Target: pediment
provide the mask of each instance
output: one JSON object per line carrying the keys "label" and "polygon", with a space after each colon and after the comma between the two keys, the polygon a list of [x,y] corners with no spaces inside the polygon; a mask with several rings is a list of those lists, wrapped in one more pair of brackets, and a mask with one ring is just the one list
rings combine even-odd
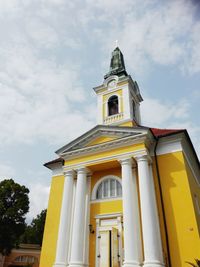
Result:
{"label": "pediment", "polygon": [[94,148],[98,146],[110,143],[110,144],[121,140],[126,139],[129,137],[134,137],[135,135],[135,138],[146,134],[148,130],[148,128],[140,127],[128,127],[114,126],[102,125],[98,125],[79,137],[74,140],[68,144],[64,146],[55,152],[60,156],[61,156],[68,152],[79,150],[86,148],[92,147]]}

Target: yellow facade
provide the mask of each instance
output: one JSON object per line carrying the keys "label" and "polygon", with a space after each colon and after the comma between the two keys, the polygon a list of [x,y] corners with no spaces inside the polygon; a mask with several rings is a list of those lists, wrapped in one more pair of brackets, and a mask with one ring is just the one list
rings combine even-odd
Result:
{"label": "yellow facade", "polygon": [[[186,261],[193,262],[195,258],[200,258],[200,245],[199,232],[200,216],[195,205],[194,196],[196,195],[200,198],[200,189],[197,185],[193,175],[182,153],[183,152],[177,152],[158,156],[158,160],[164,206],[169,244],[172,267],[187,267]],[[63,179],[62,175],[61,176],[53,177],[50,196],[47,216],[47,220],[45,228],[40,267],[52,267],[55,260],[55,254],[58,231],[60,211],[62,197]],[[96,229],[95,216],[109,213],[123,212],[122,205],[122,200],[112,200],[103,202],[95,203],[90,203],[90,224]],[[112,174],[121,177],[120,167],[112,169],[108,164],[108,167],[103,166],[105,170],[95,171],[92,176],[91,183],[91,193],[96,182],[104,176]],[[154,177],[156,185],[156,192],[159,210],[163,247],[166,256],[166,233],[163,224],[162,208],[160,202],[160,194],[157,182],[158,178],[155,171],[155,164],[154,166]],[[90,266],[95,266],[95,249],[96,245],[95,235],[91,234],[89,242],[90,246],[89,253],[89,258]],[[76,164],[80,163],[80,160],[84,162],[84,159],[76,159]],[[101,157],[104,158],[106,154],[102,153]],[[140,144],[139,147],[143,147],[145,145]],[[69,165],[75,163],[70,161]],[[120,154],[120,149],[116,152]]]}
{"label": "yellow facade", "polygon": [[194,193],[200,195],[200,189],[195,180],[188,165],[185,160],[182,152],[177,152],[164,155],[160,155],[158,159],[162,190],[165,214],[167,225],[167,232],[169,240],[169,246],[172,266],[187,266],[186,262],[194,262],[194,259],[200,258],[200,244],[198,224],[200,221],[200,215],[195,215],[194,204],[192,200]]}

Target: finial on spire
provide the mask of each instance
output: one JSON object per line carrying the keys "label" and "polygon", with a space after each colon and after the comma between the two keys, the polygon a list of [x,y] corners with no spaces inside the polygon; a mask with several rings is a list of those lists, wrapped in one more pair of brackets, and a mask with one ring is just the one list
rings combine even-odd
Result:
{"label": "finial on spire", "polygon": [[115,47],[118,47],[119,43],[118,45],[118,40],[115,40]]}
{"label": "finial on spire", "polygon": [[108,73],[104,76],[104,80],[105,79],[112,75],[116,75],[120,77],[125,76],[127,76],[127,73],[125,67],[123,55],[118,46],[118,40],[115,41],[116,45],[115,49],[113,50],[110,65],[110,69]]}

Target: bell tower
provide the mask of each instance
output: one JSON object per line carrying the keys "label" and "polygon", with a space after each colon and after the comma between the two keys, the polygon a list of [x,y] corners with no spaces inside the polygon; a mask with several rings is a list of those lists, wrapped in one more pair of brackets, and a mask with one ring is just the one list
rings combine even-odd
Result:
{"label": "bell tower", "polygon": [[133,81],[132,77],[127,74],[124,61],[123,55],[119,48],[120,47],[116,47],[112,53],[109,72],[104,76],[104,80],[103,84],[94,88],[95,93],[97,94],[98,104],[98,124],[109,125],[116,125],[129,126],[137,125],[141,123],[140,112],[140,104],[143,100],[138,86],[136,81]]}

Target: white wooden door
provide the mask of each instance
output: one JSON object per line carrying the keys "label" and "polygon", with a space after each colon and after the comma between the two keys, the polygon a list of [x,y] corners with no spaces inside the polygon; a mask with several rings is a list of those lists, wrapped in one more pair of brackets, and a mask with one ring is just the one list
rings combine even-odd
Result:
{"label": "white wooden door", "polygon": [[111,267],[110,264],[110,231],[108,230],[106,231],[100,231],[99,234],[100,234],[99,236],[100,240],[99,255],[97,256],[99,259],[100,264],[98,265],[101,267]]}
{"label": "white wooden door", "polygon": [[118,258],[119,252],[118,235],[118,230],[116,228],[112,228],[111,235],[111,248],[112,254],[111,252],[112,258],[112,267],[119,267],[119,256]]}

